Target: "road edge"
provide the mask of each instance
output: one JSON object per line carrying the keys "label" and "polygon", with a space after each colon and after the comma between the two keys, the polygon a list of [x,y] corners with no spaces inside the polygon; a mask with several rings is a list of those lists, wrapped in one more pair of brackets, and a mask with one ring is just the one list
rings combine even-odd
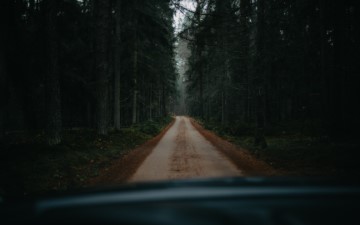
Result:
{"label": "road edge", "polygon": [[128,153],[113,161],[110,166],[101,169],[98,176],[91,179],[87,182],[87,187],[102,186],[111,186],[125,183],[131,178],[138,168],[151,153],[155,147],[165,134],[173,125],[176,122],[174,117],[171,122],[155,137],[147,141],[138,147],[132,150]]}
{"label": "road edge", "polygon": [[212,132],[204,128],[194,119],[189,117],[190,122],[201,135],[208,141],[215,146],[217,150],[225,156],[246,176],[272,176],[280,174],[275,169],[265,162],[258,159],[254,156],[247,150],[233,144],[228,141],[223,139]]}

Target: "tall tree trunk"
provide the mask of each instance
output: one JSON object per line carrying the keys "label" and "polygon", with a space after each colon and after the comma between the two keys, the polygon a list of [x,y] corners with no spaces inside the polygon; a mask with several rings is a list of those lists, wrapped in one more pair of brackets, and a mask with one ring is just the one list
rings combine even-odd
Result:
{"label": "tall tree trunk", "polygon": [[[204,99],[203,94],[204,90],[203,77],[203,65],[202,60],[203,44],[201,38],[198,38],[198,43],[197,41],[195,49],[196,53],[196,58],[198,65],[197,64],[198,69],[199,83],[199,104],[200,109],[199,110],[199,117],[204,120]],[[204,1],[200,0],[197,0],[197,5],[195,13],[195,19],[197,24],[201,24],[201,11],[203,7]]]}
{"label": "tall tree trunk", "polygon": [[[138,100],[138,39],[137,41],[138,36],[137,31],[138,27],[138,20],[136,12],[136,10],[133,14],[133,23],[134,21],[133,28],[133,32],[134,30],[133,37],[134,44],[133,55],[133,94],[132,113],[132,124],[133,124],[137,123],[138,115],[138,106],[137,108]],[[135,8],[134,9],[135,11],[138,4],[138,0],[134,0],[133,4]]]}
{"label": "tall tree trunk", "polygon": [[265,116],[265,99],[264,90],[265,92],[264,84],[265,80],[264,76],[265,74],[264,55],[265,40],[264,42],[265,16],[265,0],[258,0],[257,24],[257,35],[256,39],[257,57],[256,61],[258,65],[257,75],[257,92],[255,100],[256,114],[256,126],[255,139],[254,141],[255,145],[260,145],[261,148],[266,148],[267,144],[264,136]]}
{"label": "tall tree trunk", "polygon": [[200,48],[199,50],[199,58],[200,62],[199,63],[199,86],[200,108],[200,118],[203,119],[204,119],[204,99],[203,94],[204,90],[203,77],[203,66],[201,62],[201,54],[202,50]]}
{"label": "tall tree trunk", "polygon": [[[201,44],[199,43],[196,47],[198,64],[198,68],[199,84],[199,100],[200,106],[199,104],[200,109],[199,111],[199,115],[201,119],[204,119],[204,99],[203,94],[204,90],[203,71],[202,56],[202,52],[203,50]],[[200,18],[199,16],[198,21],[200,24]]]}
{"label": "tall tree trunk", "polygon": [[59,78],[58,55],[58,45],[56,25],[57,5],[57,0],[49,0],[47,3],[48,8],[47,13],[47,40],[48,38],[47,47],[47,53],[48,59],[46,81],[45,80],[46,88],[46,130],[47,142],[50,146],[59,144],[61,141],[61,129],[62,125],[61,110],[61,104],[60,83]]}
{"label": "tall tree trunk", "polygon": [[350,60],[347,52],[348,48],[347,43],[349,43],[348,34],[347,30],[349,26],[346,21],[346,1],[335,1],[332,6],[335,11],[333,16],[335,16],[334,33],[334,57],[333,61],[334,69],[332,74],[330,74],[329,88],[330,96],[330,105],[329,109],[330,117],[331,128],[330,133],[332,137],[342,136],[350,131],[344,130],[345,124],[344,111],[345,107],[344,102],[348,101],[345,98],[344,93],[346,88],[344,84],[344,80],[349,76],[348,69],[345,69],[346,61]]}
{"label": "tall tree trunk", "polygon": [[4,50],[3,45],[4,41],[2,37],[0,37],[0,143],[3,139],[5,130],[4,128],[4,124],[5,104],[5,99],[6,81],[6,75],[4,58],[3,54]]}
{"label": "tall tree trunk", "polygon": [[[5,59],[5,49],[7,38],[5,37],[6,33],[7,32],[1,32],[0,35],[0,143],[3,139],[5,130],[4,125],[5,103],[6,78]],[[4,1],[0,3],[1,4],[0,11],[0,29],[5,31],[8,29],[7,18],[8,5],[9,3],[8,1]]]}
{"label": "tall tree trunk", "polygon": [[150,84],[149,93],[149,120],[151,121],[153,116],[152,115],[152,84]]}
{"label": "tall tree trunk", "polygon": [[132,118],[132,124],[138,123],[137,122],[137,106],[138,88],[138,66],[138,50],[136,36],[135,34],[134,54],[133,65],[133,93]]}
{"label": "tall tree trunk", "polygon": [[257,100],[256,106],[257,110],[256,114],[257,119],[256,123],[256,127],[255,140],[254,142],[255,146],[259,146],[263,149],[267,147],[267,143],[264,135],[264,131],[265,119],[263,113],[264,115],[264,97],[260,89],[259,92],[257,96],[256,97],[256,102]]}
{"label": "tall tree trunk", "polygon": [[162,83],[162,115],[163,117],[166,116],[167,113],[166,108],[166,93],[165,84],[163,80]]}
{"label": "tall tree trunk", "polygon": [[325,119],[324,124],[327,128],[330,124],[326,124],[330,121],[329,112],[329,94],[327,64],[327,49],[326,44],[327,46],[326,24],[326,0],[319,0],[320,22],[320,61],[321,83],[321,87],[322,103],[321,112],[319,112],[323,115],[324,121]]}
{"label": "tall tree trunk", "polygon": [[108,48],[107,44],[108,40],[108,31],[110,8],[109,9],[110,4],[109,0],[94,0],[95,18],[95,50],[96,58],[95,62],[96,70],[95,68],[96,76],[96,112],[97,116],[96,119],[96,123],[97,133],[101,135],[108,135],[108,91]]}
{"label": "tall tree trunk", "polygon": [[243,108],[244,120],[248,122],[250,121],[250,94],[251,96],[250,87],[250,75],[248,66],[249,64],[249,49],[250,45],[249,32],[249,24],[248,19],[250,15],[250,7],[251,5],[250,0],[241,0],[240,3],[240,40],[242,56],[241,63],[240,61],[241,68],[240,72],[241,72],[240,76],[242,76],[242,77],[241,81],[245,82],[246,88],[246,97],[243,96]]}
{"label": "tall tree trunk", "polygon": [[161,117],[162,111],[161,113],[162,110],[161,103],[162,105],[161,101],[162,97],[162,93],[161,86],[159,86],[159,90],[158,101],[158,117]]}
{"label": "tall tree trunk", "polygon": [[121,123],[120,94],[120,85],[121,69],[120,65],[121,57],[121,0],[116,0],[115,24],[115,42],[114,63],[114,95],[114,124],[115,130],[120,130]]}
{"label": "tall tree trunk", "polygon": [[222,88],[221,95],[221,124],[224,125],[225,123],[225,97],[224,88]]}

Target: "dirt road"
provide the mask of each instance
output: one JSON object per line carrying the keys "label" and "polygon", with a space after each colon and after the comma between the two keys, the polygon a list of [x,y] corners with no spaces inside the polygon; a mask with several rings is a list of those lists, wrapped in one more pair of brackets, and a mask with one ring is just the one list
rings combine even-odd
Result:
{"label": "dirt road", "polygon": [[177,116],[174,124],[166,133],[152,151],[152,152],[145,160],[130,179],[130,182],[163,180],[189,178],[204,177],[213,177],[236,176],[242,175],[241,171],[221,153],[196,130],[188,118]]}

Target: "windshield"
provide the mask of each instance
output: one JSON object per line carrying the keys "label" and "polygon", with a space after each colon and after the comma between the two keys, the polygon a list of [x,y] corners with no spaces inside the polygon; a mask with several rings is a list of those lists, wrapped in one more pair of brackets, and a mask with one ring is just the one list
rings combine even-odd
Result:
{"label": "windshield", "polygon": [[358,75],[360,71],[358,54],[360,50],[359,23],[359,5],[353,1],[328,2],[324,0],[315,1],[261,0],[113,0],[3,0],[0,5],[0,194],[19,196],[138,182],[254,176],[296,176],[337,177],[359,174],[357,133],[360,123]]}

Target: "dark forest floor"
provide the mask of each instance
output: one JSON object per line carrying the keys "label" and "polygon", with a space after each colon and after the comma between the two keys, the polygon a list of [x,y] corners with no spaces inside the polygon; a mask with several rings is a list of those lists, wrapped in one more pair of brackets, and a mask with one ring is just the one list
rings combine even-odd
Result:
{"label": "dark forest floor", "polygon": [[[95,134],[95,130],[83,129],[63,131],[63,143],[54,147],[45,146],[44,133],[15,133],[7,135],[4,143],[0,144],[0,195],[4,194],[18,197],[44,193],[78,189],[96,182],[100,174],[105,174],[108,168],[112,168],[113,164],[129,157],[123,157],[136,152],[131,151],[140,148],[142,144],[157,135],[167,125],[171,122],[171,117],[157,121],[148,122],[127,128],[123,128],[120,132],[111,132],[108,137],[101,137]],[[300,132],[288,132],[284,134],[269,134],[265,136],[268,143],[268,148],[260,149],[253,146],[253,137],[246,132],[242,135],[234,135],[217,125],[201,122],[203,126],[223,138],[243,148],[248,149],[251,154],[270,165],[277,170],[279,175],[292,176],[320,176],[333,177],[354,176],[358,177],[360,168],[359,158],[360,154],[358,141],[354,138],[345,138],[334,140],[314,135],[305,135]]]}
{"label": "dark forest floor", "polygon": [[346,140],[329,141],[325,141],[310,137],[295,135],[284,135],[282,136],[270,136],[266,137],[268,148],[264,149],[260,149],[253,147],[253,137],[246,136],[240,138],[226,137],[231,141],[250,150],[259,158],[267,162],[275,168],[283,172],[284,175],[295,176],[324,176],[328,177],[351,176],[358,176],[360,171],[359,156],[359,148],[355,140],[350,139]]}
{"label": "dark forest floor", "polygon": [[323,135],[316,134],[312,134],[308,132],[303,132],[295,127],[288,127],[285,133],[270,132],[265,136],[268,146],[265,150],[254,146],[254,139],[249,127],[243,130],[243,135],[235,135],[219,124],[202,122],[201,123],[204,127],[214,132],[218,135],[239,146],[248,150],[259,159],[266,162],[283,175],[288,176],[306,176],[337,177],[345,177],[354,176],[359,177],[360,165],[359,161],[360,157],[360,148],[358,139],[354,137],[346,137],[334,139],[329,138]]}
{"label": "dark forest floor", "polygon": [[45,146],[44,133],[15,133],[7,135],[4,142],[0,146],[0,195],[3,194],[20,197],[25,195],[41,194],[56,191],[72,190],[83,187],[88,181],[99,174],[99,171],[111,164],[111,162],[127,154],[133,149],[157,135],[165,126],[171,122],[171,117],[141,124],[127,128],[123,128],[120,132],[112,132],[106,137],[97,136],[94,130],[87,129],[67,130],[62,133],[63,140],[62,144],[53,147]]}

